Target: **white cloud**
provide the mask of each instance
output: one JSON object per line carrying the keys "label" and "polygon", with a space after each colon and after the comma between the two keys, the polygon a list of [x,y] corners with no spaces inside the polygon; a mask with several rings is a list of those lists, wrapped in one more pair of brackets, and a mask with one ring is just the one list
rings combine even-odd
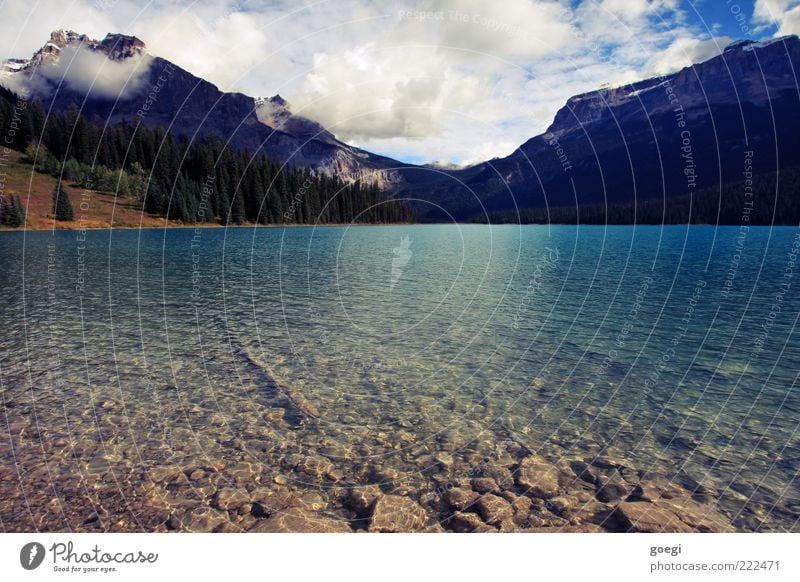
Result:
{"label": "white cloud", "polygon": [[800,0],[756,0],[753,13],[753,19],[759,23],[777,26],[776,36],[781,36],[793,34],[800,34]]}
{"label": "white cloud", "polygon": [[114,61],[106,58],[104,54],[92,51],[83,47],[66,47],[61,51],[57,66],[44,66],[39,70],[45,77],[55,82],[64,81],[71,89],[97,97],[112,98],[126,98],[140,89],[152,60],[148,55],[136,55],[123,61]]}
{"label": "white cloud", "polygon": [[21,74],[3,77],[4,85],[22,95],[50,92],[61,86],[94,97],[109,99],[125,99],[137,92],[145,81],[152,59],[149,55],[136,55],[123,61],[110,60],[102,53],[96,52],[84,47],[69,46],[62,49],[56,62],[46,61],[39,65],[36,76],[31,77]]}
{"label": "white cloud", "polygon": [[[112,32],[116,25],[111,13],[103,10],[98,10],[94,4],[85,0],[66,2],[58,0],[40,0],[36,2],[28,2],[21,0],[2,2],[0,25],[0,59],[20,57],[28,57],[46,42],[52,31],[65,28],[73,28],[94,38],[103,38],[108,32]],[[121,15],[122,9],[116,14]]]}
{"label": "white cloud", "polygon": [[780,22],[784,13],[788,11],[790,7],[798,5],[798,0],[756,0],[754,6],[753,14],[754,20],[761,22],[769,22],[771,23]]}
{"label": "white cloud", "polygon": [[136,35],[145,41],[150,52],[169,59],[198,76],[210,80],[225,90],[238,90],[247,89],[243,79],[253,67],[271,64],[267,57],[272,50],[267,37],[257,18],[252,15],[227,9],[205,9],[201,8],[168,8],[148,16],[131,26]]}
{"label": "white cloud", "polygon": [[432,4],[432,8],[441,14],[438,42],[445,47],[456,47],[488,55],[505,57],[514,56],[539,57],[563,50],[571,44],[574,37],[574,28],[562,18],[564,6],[558,2],[550,1],[531,2],[527,1],[486,2],[482,0],[440,0]]}
{"label": "white cloud", "polygon": [[676,71],[680,69],[709,59],[719,55],[732,40],[726,35],[705,41],[695,37],[683,37],[679,38],[652,59],[648,65],[647,70],[654,75],[661,75]]}

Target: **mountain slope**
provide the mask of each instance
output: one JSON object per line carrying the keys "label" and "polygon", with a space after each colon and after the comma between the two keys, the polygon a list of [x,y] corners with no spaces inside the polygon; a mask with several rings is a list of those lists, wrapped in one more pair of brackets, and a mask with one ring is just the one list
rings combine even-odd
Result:
{"label": "mountain slope", "polygon": [[[268,100],[258,100],[240,93],[224,93],[212,84],[159,57],[149,55],[143,42],[137,38],[118,34],[110,34],[101,42],[71,31],[55,31],[47,44],[28,60],[14,59],[5,63],[0,84],[20,92],[24,91],[42,99],[46,107],[61,112],[76,105],[88,119],[96,116],[111,123],[140,121],[146,126],[167,128],[175,135],[188,136],[213,134],[251,152],[261,150],[274,160],[294,166],[312,167],[341,178],[375,182],[387,189],[398,178],[392,169],[402,163],[355,148],[341,142],[313,121],[291,114],[287,103],[278,96]],[[91,59],[93,55],[108,57],[108,62],[101,63]],[[96,79],[108,81],[113,87],[104,88]]]}
{"label": "mountain slope", "polygon": [[800,165],[800,89],[800,40],[793,36],[762,43],[742,41],[730,45],[720,56],[663,77],[645,80],[628,86],[599,90],[570,98],[546,132],[525,142],[512,155],[457,171],[437,172],[415,169],[404,171],[405,182],[398,190],[404,195],[427,199],[428,219],[445,219],[446,212],[461,220],[483,217],[487,213],[518,209],[631,203],[635,201],[678,198],[700,190],[744,179],[743,172],[762,174]]}

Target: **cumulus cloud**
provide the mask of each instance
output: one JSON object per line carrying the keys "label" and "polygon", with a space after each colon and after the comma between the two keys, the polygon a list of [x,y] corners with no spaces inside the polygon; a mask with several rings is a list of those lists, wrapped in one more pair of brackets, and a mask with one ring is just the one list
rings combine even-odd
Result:
{"label": "cumulus cloud", "polygon": [[777,26],[776,36],[781,36],[793,34],[800,34],[800,0],[756,0],[753,13],[753,19],[757,22],[767,25],[773,25]]}
{"label": "cumulus cloud", "polygon": [[439,0],[430,5],[440,24],[439,40],[443,46],[461,48],[490,55],[539,57],[566,49],[574,38],[574,28],[563,17],[565,7],[561,3],[552,1],[530,2],[526,1],[488,2],[480,0]]}
{"label": "cumulus cloud", "polygon": [[[145,41],[150,52],[167,58],[198,76],[210,80],[225,90],[247,90],[246,75],[255,67],[276,65],[267,58],[274,49],[270,44],[267,34],[256,16],[238,11],[232,8],[223,10],[201,5],[193,7],[169,7],[145,16],[132,26],[137,35]],[[283,69],[284,74],[290,72]]]}
{"label": "cumulus cloud", "polygon": [[722,36],[712,39],[704,40],[694,37],[683,37],[676,40],[651,60],[647,68],[648,72],[654,75],[661,75],[672,72],[696,63],[702,62],[719,55],[732,40],[729,36]]}
{"label": "cumulus cloud", "polygon": [[756,0],[754,5],[753,14],[754,19],[761,22],[779,22],[783,14],[789,10],[793,6],[798,4],[798,0]]}
{"label": "cumulus cloud", "polygon": [[39,0],[35,2],[13,1],[2,2],[2,18],[0,18],[0,59],[13,58],[26,58],[42,46],[53,30],[73,28],[94,38],[103,38],[109,32],[118,32],[119,22],[130,18],[132,10],[130,6],[124,2],[115,3],[113,11],[102,8],[113,0],[96,0],[92,1],[80,0],[65,2],[61,0]]}

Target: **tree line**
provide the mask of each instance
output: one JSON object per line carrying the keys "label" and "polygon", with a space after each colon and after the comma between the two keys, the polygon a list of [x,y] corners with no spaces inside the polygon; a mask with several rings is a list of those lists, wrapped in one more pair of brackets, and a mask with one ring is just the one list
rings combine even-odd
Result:
{"label": "tree line", "polygon": [[[165,130],[126,122],[106,127],[101,120],[87,120],[74,106],[61,113],[46,115],[40,100],[25,102],[10,92],[0,87],[0,135],[6,136],[6,146],[24,152],[21,161],[35,164],[35,170],[55,175],[60,183],[55,189],[65,192],[64,183],[83,188],[108,191],[137,200],[143,211],[185,223],[260,224],[392,223],[415,221],[415,214],[407,203],[390,199],[376,184],[345,180],[305,168],[292,168],[280,165],[261,153],[233,149],[215,136],[204,136],[191,142],[182,137],[175,138]],[[53,193],[55,215],[57,200],[67,197]]]}
{"label": "tree line", "polygon": [[746,194],[745,181],[740,181],[701,190],[692,195],[665,199],[650,199],[635,204],[597,205],[524,209],[519,212],[507,211],[490,213],[487,217],[476,217],[472,222],[499,224],[655,224],[782,225],[800,226],[800,168],[795,167],[754,176],[752,182],[752,196]]}

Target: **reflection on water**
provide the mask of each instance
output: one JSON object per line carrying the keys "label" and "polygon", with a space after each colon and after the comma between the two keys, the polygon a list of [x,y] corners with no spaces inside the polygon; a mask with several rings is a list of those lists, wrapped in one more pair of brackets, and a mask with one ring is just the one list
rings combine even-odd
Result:
{"label": "reflection on water", "polygon": [[[659,500],[742,530],[796,530],[800,515],[797,371],[800,367],[800,343],[793,334],[799,311],[796,229],[752,229],[737,251],[738,228],[477,226],[468,225],[329,228],[191,229],[127,231],[0,233],[0,271],[3,281],[1,376],[4,435],[0,441],[0,516],[5,530],[247,530],[282,514],[287,529],[328,528],[380,528],[374,495],[414,500],[397,513],[420,514],[419,523],[401,523],[397,529],[501,529],[597,525],[614,531],[636,521],[616,506],[623,499],[647,499],[649,487],[660,487]],[[550,466],[556,473],[552,490],[527,484],[526,470],[545,483]],[[498,497],[479,502],[472,499],[494,487]],[[469,499],[459,507],[453,487]]]}

